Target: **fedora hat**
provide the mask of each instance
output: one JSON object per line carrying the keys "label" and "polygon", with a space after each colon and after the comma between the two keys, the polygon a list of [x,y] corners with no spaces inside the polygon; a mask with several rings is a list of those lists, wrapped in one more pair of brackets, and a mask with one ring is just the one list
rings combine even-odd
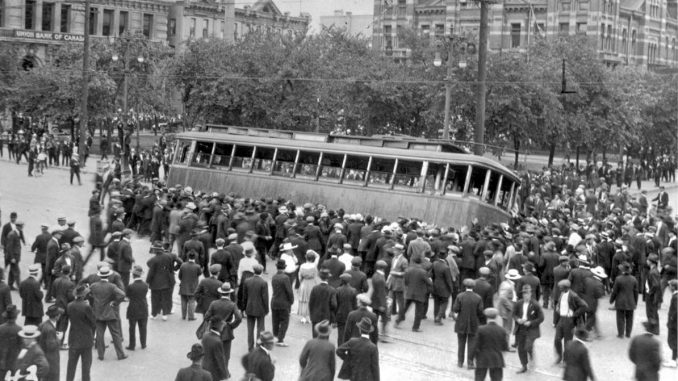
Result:
{"label": "fedora hat", "polygon": [[77,286],[74,290],[73,293],[76,298],[81,297],[79,298],[84,298],[90,292],[89,287],[88,287],[85,285],[79,285],[81,286]]}
{"label": "fedora hat", "polygon": [[512,280],[516,280],[521,278],[521,276],[518,270],[516,269],[509,269],[505,276],[506,279]]}
{"label": "fedora hat", "polygon": [[607,276],[603,267],[599,266],[596,267],[590,270],[594,276],[603,279],[607,278]]}
{"label": "fedora hat", "polygon": [[233,292],[234,292],[230,284],[230,282],[224,282],[218,290],[219,293],[222,294],[229,294]]}
{"label": "fedora hat", "polygon": [[201,344],[200,343],[196,343],[192,345],[190,352],[188,352],[186,356],[191,360],[194,361],[204,356],[204,350]]}
{"label": "fedora hat", "polygon": [[320,337],[329,337],[330,335],[330,324],[328,320],[323,320],[315,325],[314,328],[315,331],[319,338]]}
{"label": "fedora hat", "polygon": [[269,331],[265,331],[260,334],[258,340],[257,338],[257,343],[261,345],[267,345],[265,344],[271,345],[273,344],[275,339],[274,335],[270,332]]}
{"label": "fedora hat", "polygon": [[112,273],[112,271],[110,267],[108,266],[103,266],[98,270],[97,275],[102,278],[106,278],[110,276]]}
{"label": "fedora hat", "polygon": [[65,310],[53,304],[48,307],[46,313],[44,314],[51,318],[61,315],[63,315],[64,311]]}
{"label": "fedora hat", "polygon": [[359,328],[362,333],[371,333],[374,329],[371,319],[368,317],[364,317],[359,321],[361,322],[356,323],[357,327]]}
{"label": "fedora hat", "polygon": [[33,325],[27,325],[22,328],[22,330],[18,332],[18,335],[23,338],[29,338],[34,339],[40,336],[40,331],[39,331],[37,326]]}

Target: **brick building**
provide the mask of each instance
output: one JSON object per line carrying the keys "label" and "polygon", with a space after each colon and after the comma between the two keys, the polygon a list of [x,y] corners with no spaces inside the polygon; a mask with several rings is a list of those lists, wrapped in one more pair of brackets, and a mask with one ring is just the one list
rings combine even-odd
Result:
{"label": "brick building", "polygon": [[[506,49],[524,49],[534,36],[541,35],[548,38],[579,33],[585,34],[596,40],[601,59],[611,64],[632,64],[657,69],[678,67],[678,53],[676,43],[678,36],[678,0],[503,0],[491,5],[489,12],[489,37],[488,46],[491,51]],[[471,0],[374,0],[374,18],[373,47],[394,52],[394,56],[405,56],[407,51],[398,45],[398,28],[412,28],[433,38],[469,31],[479,32],[480,10],[478,2]]]}

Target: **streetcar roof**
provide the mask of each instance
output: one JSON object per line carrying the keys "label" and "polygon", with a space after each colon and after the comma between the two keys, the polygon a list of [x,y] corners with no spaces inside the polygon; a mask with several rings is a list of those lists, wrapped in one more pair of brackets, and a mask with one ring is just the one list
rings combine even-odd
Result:
{"label": "streetcar roof", "polygon": [[322,141],[302,140],[275,137],[255,136],[217,132],[191,131],[176,134],[176,139],[183,139],[222,143],[229,143],[276,147],[286,149],[298,149],[321,152],[331,152],[361,155],[369,154],[374,156],[389,157],[405,160],[419,160],[423,159],[471,165],[482,165],[510,176],[514,181],[519,182],[519,178],[513,171],[501,164],[489,158],[465,153],[442,152],[412,148],[407,149],[355,144],[331,143]]}

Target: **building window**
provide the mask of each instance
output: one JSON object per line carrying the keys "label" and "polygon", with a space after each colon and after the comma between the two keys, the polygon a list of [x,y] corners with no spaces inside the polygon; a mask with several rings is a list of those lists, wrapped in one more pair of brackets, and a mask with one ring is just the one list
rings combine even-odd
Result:
{"label": "building window", "polygon": [[220,23],[220,38],[222,38],[223,40],[225,33],[225,23],[226,22],[222,21]]}
{"label": "building window", "polygon": [[435,27],[435,35],[436,37],[440,37],[444,35],[444,24],[436,24]]}
{"label": "building window", "polygon": [[560,23],[559,26],[559,35],[563,36],[567,36],[569,33],[569,23],[565,22],[567,23]]}
{"label": "building window", "polygon": [[601,44],[600,45],[600,49],[603,50],[605,49],[605,25],[603,24],[601,24],[600,40]]}
{"label": "building window", "polygon": [[143,22],[142,26],[143,30],[143,35],[147,38],[152,38],[153,36],[153,15],[151,14],[143,14]]}
{"label": "building window", "polygon": [[590,4],[588,0],[582,0],[578,2],[578,9],[581,11],[585,11],[589,10],[590,6],[588,5]]}
{"label": "building window", "polygon": [[98,9],[96,8],[90,8],[89,23],[89,31],[90,35],[96,35],[97,33],[98,17]]}
{"label": "building window", "polygon": [[190,23],[189,32],[189,36],[190,38],[194,38],[195,36],[196,23],[196,19],[195,18],[191,18]]}
{"label": "building window", "polygon": [[512,23],[511,26],[511,33],[510,31],[511,39],[511,48],[516,48],[520,46],[521,40],[521,24],[519,23]]}
{"label": "building window", "polygon": [[61,3],[61,7],[60,12],[61,16],[60,21],[60,32],[65,33],[69,33],[70,31],[71,5]]}
{"label": "building window", "polygon": [[607,26],[606,46],[606,50],[611,50],[613,49],[612,42],[612,26],[610,25]]}
{"label": "building window", "polygon": [[665,39],[665,43],[666,59],[668,62],[669,58],[669,38],[667,37]]}
{"label": "building window", "polygon": [[239,37],[238,36],[238,25],[236,22],[234,25],[234,40],[236,40],[237,41]]}
{"label": "building window", "polygon": [[678,56],[675,54],[677,53],[676,46],[676,42],[675,37],[672,41],[672,48],[673,52],[672,57],[673,55],[673,61],[678,61]]}
{"label": "building window", "polygon": [[128,27],[129,19],[129,15],[127,11],[120,11],[119,14],[119,30],[117,34],[122,35],[127,31]]}
{"label": "building window", "polygon": [[110,9],[105,9],[103,13],[103,17],[102,34],[104,36],[108,36],[112,35],[114,11]]}
{"label": "building window", "polygon": [[5,13],[5,2],[4,0],[0,0],[0,27],[4,27],[5,25],[4,21]]}
{"label": "building window", "polygon": [[36,4],[35,0],[26,0],[24,22],[24,29],[32,29],[36,26],[34,24]]}
{"label": "building window", "polygon": [[204,38],[208,38],[209,34],[209,19],[205,19],[203,20],[203,24],[202,37]]}
{"label": "building window", "polygon": [[54,8],[54,3],[43,3],[42,10],[42,21],[41,30],[46,31],[52,31],[54,26],[53,23]]}
{"label": "building window", "polygon": [[385,41],[384,46],[387,48],[393,48],[392,33],[392,27],[391,25],[388,25],[384,26],[384,39]]}
{"label": "building window", "polygon": [[429,37],[430,35],[430,25],[421,25],[421,35],[424,37]]}
{"label": "building window", "polygon": [[628,34],[626,29],[623,29],[622,32],[622,54],[627,55],[628,55]]}
{"label": "building window", "polygon": [[569,12],[571,9],[571,2],[567,1],[561,3],[561,11],[565,12]]}
{"label": "building window", "polygon": [[536,26],[536,28],[534,28],[534,34],[536,35],[545,36],[545,24],[543,23],[537,23]]}
{"label": "building window", "polygon": [[174,18],[170,18],[168,21],[168,35],[171,36],[175,36],[176,32],[176,19]]}
{"label": "building window", "polygon": [[587,30],[587,23],[577,23],[576,26],[576,33],[581,34],[586,34]]}
{"label": "building window", "polygon": [[634,55],[636,54],[636,50],[637,46],[636,47],[637,39],[637,34],[635,30],[632,31],[631,48],[631,54]]}

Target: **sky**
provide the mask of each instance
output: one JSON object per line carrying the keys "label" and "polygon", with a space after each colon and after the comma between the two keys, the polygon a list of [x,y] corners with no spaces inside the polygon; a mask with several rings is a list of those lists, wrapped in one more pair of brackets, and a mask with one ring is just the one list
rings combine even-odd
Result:
{"label": "sky", "polygon": [[[310,13],[312,17],[311,28],[315,31],[319,30],[320,20],[320,16],[332,15],[335,10],[349,11],[356,15],[373,14],[374,0],[273,0],[277,7],[283,12],[289,11],[291,16],[297,16],[302,12]],[[238,2],[243,0],[236,0]]]}

